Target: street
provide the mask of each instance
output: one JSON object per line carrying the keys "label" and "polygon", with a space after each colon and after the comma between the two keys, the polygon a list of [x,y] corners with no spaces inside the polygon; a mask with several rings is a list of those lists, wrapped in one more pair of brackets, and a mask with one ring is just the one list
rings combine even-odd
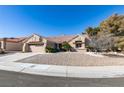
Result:
{"label": "street", "polygon": [[79,79],[75,78],[71,78],[55,77],[44,76],[34,75],[27,74],[14,72],[4,71],[1,70],[0,73],[0,87],[113,87],[118,86],[116,87],[123,86],[124,86],[124,78],[115,78],[99,79],[93,78],[91,79],[87,78]]}

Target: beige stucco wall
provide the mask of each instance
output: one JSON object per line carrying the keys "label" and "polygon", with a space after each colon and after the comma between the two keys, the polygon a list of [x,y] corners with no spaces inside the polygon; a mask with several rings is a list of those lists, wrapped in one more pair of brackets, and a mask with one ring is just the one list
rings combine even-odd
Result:
{"label": "beige stucco wall", "polygon": [[28,39],[29,40],[25,42],[28,43],[34,41],[40,41],[41,37],[40,39],[40,36],[33,34],[35,35],[32,35],[32,37]]}
{"label": "beige stucco wall", "polygon": [[5,50],[8,51],[22,51],[22,48],[23,44],[21,43],[16,43],[10,42],[6,42]]}
{"label": "beige stucco wall", "polygon": [[[30,37],[28,41],[24,43],[25,45],[23,47],[23,53],[25,49],[25,52],[38,52],[45,53],[46,52],[45,49],[47,44],[47,40],[45,38],[41,38],[41,37],[37,35],[33,35],[31,38]],[[34,41],[42,42],[44,44],[42,45],[30,45],[27,43],[32,42],[36,42]]]}
{"label": "beige stucco wall", "polygon": [[31,45],[29,47],[30,50],[28,51],[35,52],[45,53],[45,47],[43,46]]}
{"label": "beige stucco wall", "polygon": [[[85,39],[86,35],[78,35],[78,37],[77,37],[69,42],[69,43],[76,51],[80,52],[84,52],[86,50],[85,47]],[[78,48],[76,48],[74,43],[76,42],[74,41],[82,41],[83,45],[82,43],[82,47]]]}
{"label": "beige stucco wall", "polygon": [[45,44],[41,45],[29,45],[29,51],[32,52],[38,52],[45,53],[46,51],[45,50],[47,42],[47,40],[43,38],[42,37],[42,42]]}
{"label": "beige stucco wall", "polygon": [[46,46],[49,46],[53,48],[55,47],[55,44],[54,43],[43,38],[42,41],[44,44],[45,45],[29,45],[29,51],[34,52],[46,53]]}
{"label": "beige stucco wall", "polygon": [[5,49],[5,43],[6,42],[2,41],[0,43],[1,44],[0,48],[3,49]]}

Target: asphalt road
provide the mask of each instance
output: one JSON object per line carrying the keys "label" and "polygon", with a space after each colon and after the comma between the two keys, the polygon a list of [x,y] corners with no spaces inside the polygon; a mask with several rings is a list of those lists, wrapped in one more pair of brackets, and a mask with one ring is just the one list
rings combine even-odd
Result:
{"label": "asphalt road", "polygon": [[75,78],[71,78],[53,77],[43,76],[33,75],[21,73],[14,72],[4,71],[0,71],[0,87],[114,87],[118,86],[116,87],[124,86],[124,78],[115,78],[111,79],[113,78],[101,79],[91,79],[85,78],[81,79]]}

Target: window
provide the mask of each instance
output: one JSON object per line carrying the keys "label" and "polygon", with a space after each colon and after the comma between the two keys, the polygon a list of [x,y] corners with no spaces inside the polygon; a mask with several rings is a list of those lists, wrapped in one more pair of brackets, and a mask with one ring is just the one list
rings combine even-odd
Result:
{"label": "window", "polygon": [[82,44],[76,44],[76,48],[78,48],[82,47]]}
{"label": "window", "polygon": [[78,48],[82,47],[82,41],[75,41],[75,47]]}

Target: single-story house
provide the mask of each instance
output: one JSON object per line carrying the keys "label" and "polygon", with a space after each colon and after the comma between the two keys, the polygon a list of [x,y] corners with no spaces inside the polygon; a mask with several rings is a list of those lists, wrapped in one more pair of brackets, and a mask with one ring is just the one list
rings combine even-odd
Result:
{"label": "single-story house", "polygon": [[85,48],[85,42],[86,34],[80,35],[67,35],[52,37],[45,37],[35,34],[31,35],[30,37],[16,38],[6,38],[0,39],[0,47],[6,51],[16,51],[31,52],[40,52],[44,53],[47,51],[45,50],[47,46],[51,46],[49,47],[60,49],[63,42],[68,42],[75,51],[83,51],[87,50]]}
{"label": "single-story house", "polygon": [[9,51],[22,51],[23,41],[24,40],[26,39],[24,38],[1,38],[0,41],[0,47],[2,50]]}

